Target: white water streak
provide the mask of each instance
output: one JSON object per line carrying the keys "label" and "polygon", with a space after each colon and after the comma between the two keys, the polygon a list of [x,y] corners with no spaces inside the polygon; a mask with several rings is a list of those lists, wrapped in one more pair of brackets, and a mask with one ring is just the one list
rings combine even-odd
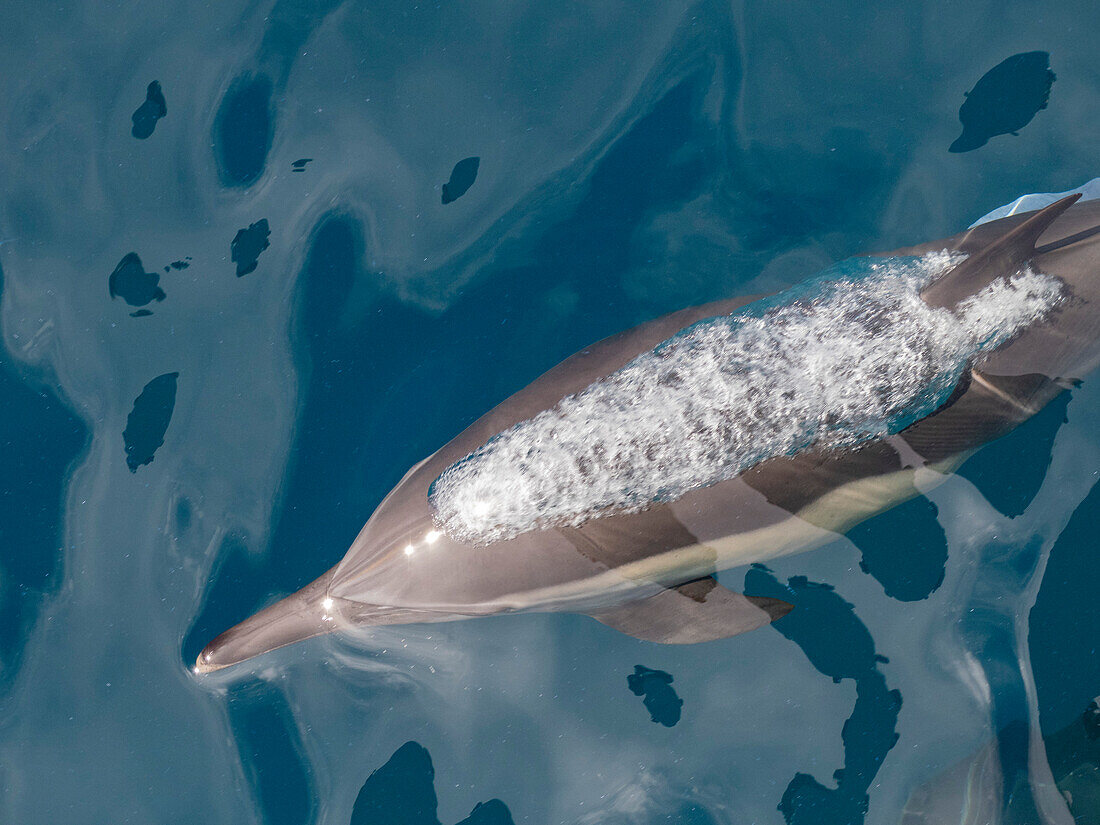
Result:
{"label": "white water streak", "polygon": [[921,288],[960,260],[960,256],[942,252],[915,258],[870,261],[859,276],[820,281],[813,290],[797,289],[762,312],[744,311],[699,322],[634,359],[623,368],[502,433],[442,473],[430,493],[438,524],[455,540],[477,544],[506,539],[543,526],[575,526],[608,512],[631,512],[731,478],[767,458],[793,454],[809,446],[846,447],[894,433],[941,405],[969,364],[1045,314],[1058,302],[1062,287],[1056,279],[1029,269],[993,283],[953,311],[929,307],[920,297]]}

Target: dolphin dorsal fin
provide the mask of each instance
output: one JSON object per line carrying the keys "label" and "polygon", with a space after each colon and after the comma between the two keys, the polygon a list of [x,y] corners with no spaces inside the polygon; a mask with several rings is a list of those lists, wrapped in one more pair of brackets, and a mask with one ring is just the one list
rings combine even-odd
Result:
{"label": "dolphin dorsal fin", "polygon": [[922,291],[921,296],[930,307],[953,309],[962,301],[978,292],[1000,277],[1015,274],[1033,257],[1037,241],[1050,225],[1081,197],[1081,193],[1076,193],[1047,206],[993,241],[970,255],[967,259],[937,279]]}
{"label": "dolphin dorsal fin", "polygon": [[708,576],[666,589],[653,596],[605,611],[593,611],[589,615],[615,630],[642,640],[666,644],[691,644],[729,637],[761,627],[784,615],[793,608],[788,602],[768,597],[749,597],[723,587],[712,577]]}

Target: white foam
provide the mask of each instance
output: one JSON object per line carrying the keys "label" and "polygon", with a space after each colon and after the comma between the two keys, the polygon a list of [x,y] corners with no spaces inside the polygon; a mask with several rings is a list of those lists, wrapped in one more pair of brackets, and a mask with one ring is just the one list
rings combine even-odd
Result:
{"label": "white foam", "polygon": [[479,544],[510,538],[535,528],[576,525],[610,512],[631,512],[731,478],[767,458],[793,454],[809,446],[844,447],[897,432],[937,408],[948,397],[967,365],[1049,311],[1061,297],[1060,281],[1029,269],[997,281],[953,311],[928,307],[920,297],[920,289],[963,257],[942,251],[919,258],[861,259],[835,270],[764,303],[695,324],[551,408],[504,431],[463,460],[448,467],[434,483],[430,496],[438,526],[456,541]]}

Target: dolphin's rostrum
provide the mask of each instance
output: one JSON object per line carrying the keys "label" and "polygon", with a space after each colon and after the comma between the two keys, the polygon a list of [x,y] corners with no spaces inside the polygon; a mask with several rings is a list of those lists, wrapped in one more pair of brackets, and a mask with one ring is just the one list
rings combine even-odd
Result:
{"label": "dolphin's rostrum", "polygon": [[407,473],[371,516],[343,560],[313,583],[220,635],[199,655],[196,671],[213,671],[304,639],[351,626],[443,621],[519,611],[581,612],[636,638],[663,643],[695,643],[731,636],[766,624],[791,610],[779,599],[743,596],[717,584],[716,571],[810,549],[880,512],[918,495],[913,477],[922,473],[922,489],[941,480],[976,449],[1010,431],[1090,372],[1100,358],[1100,201],[1078,204],[1072,195],[1037,212],[1013,215],[944,240],[874,258],[850,260],[800,287],[763,299],[731,299],[675,312],[587,347],[508,399]]}

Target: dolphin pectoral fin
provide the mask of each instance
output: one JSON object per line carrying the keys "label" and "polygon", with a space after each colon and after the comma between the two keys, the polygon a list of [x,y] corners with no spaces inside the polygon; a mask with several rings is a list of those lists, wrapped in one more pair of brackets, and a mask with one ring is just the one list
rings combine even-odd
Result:
{"label": "dolphin pectoral fin", "polygon": [[634,638],[665,644],[692,644],[734,636],[764,626],[788,613],[794,606],[779,599],[746,596],[723,587],[712,577],[705,577],[662,591],[651,597],[608,610],[588,614],[602,623]]}
{"label": "dolphin pectoral fin", "polygon": [[1037,374],[1017,375],[998,375],[972,370],[968,391],[953,404],[947,405],[901,432],[900,437],[929,465],[958,464],[978,448],[1005,435],[1032,417],[1053,400],[1067,391],[1064,384]]}

